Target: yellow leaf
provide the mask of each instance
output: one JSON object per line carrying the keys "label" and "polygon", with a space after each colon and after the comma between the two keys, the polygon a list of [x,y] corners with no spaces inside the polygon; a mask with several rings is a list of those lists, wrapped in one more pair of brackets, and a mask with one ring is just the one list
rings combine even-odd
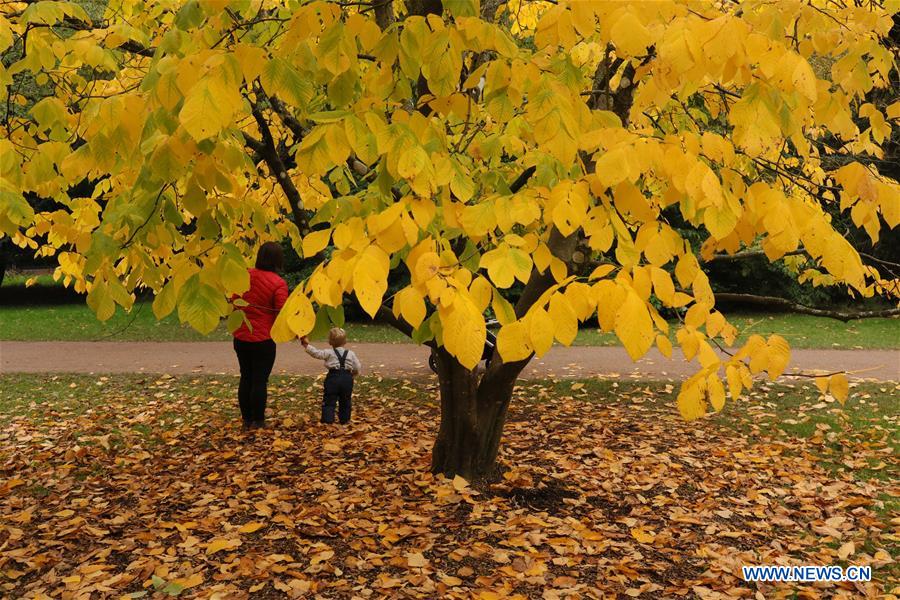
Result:
{"label": "yellow leaf", "polygon": [[725,238],[733,231],[738,222],[738,217],[727,204],[722,206],[711,206],[706,208],[703,213],[704,224],[712,236],[716,240],[721,240]]}
{"label": "yellow leaf", "polygon": [[394,307],[395,315],[399,315],[415,329],[418,329],[426,315],[426,308],[422,294],[413,288],[409,287],[398,292],[394,299]]}
{"label": "yellow leaf", "polygon": [[387,289],[387,278],[390,265],[390,258],[382,249],[375,245],[369,245],[362,253],[357,261],[353,272],[354,292],[362,307],[373,319],[381,305],[384,294]]}
{"label": "yellow leaf", "polygon": [[494,203],[489,202],[480,202],[473,205],[468,205],[463,208],[460,217],[460,223],[467,234],[474,237],[483,237],[497,226],[497,220]]}
{"label": "yellow leaf", "polygon": [[803,58],[799,58],[792,75],[792,83],[795,89],[804,96],[811,102],[815,102],[817,98],[817,79],[809,63]]}
{"label": "yellow leaf", "polygon": [[656,344],[660,352],[667,358],[671,358],[673,348],[670,340],[667,336],[663,335],[656,335]]}
{"label": "yellow leaf", "polygon": [[152,309],[154,314],[159,321],[169,315],[175,309],[177,298],[177,291],[175,281],[171,279],[156,295],[152,304]]}
{"label": "yellow leaf", "polygon": [[633,289],[629,288],[624,301],[616,314],[615,321],[615,331],[617,336],[622,342],[632,360],[637,360],[647,352],[652,345],[654,340],[653,324],[647,306]]}
{"label": "yellow leaf", "polygon": [[234,52],[243,72],[244,78],[247,82],[251,82],[257,78],[261,73],[268,59],[265,49],[244,43],[239,43],[234,46]]}
{"label": "yellow leaf", "polygon": [[196,573],[187,578],[178,578],[172,582],[186,589],[187,588],[195,587],[203,583],[204,578],[202,573]]}
{"label": "yellow leaf", "polygon": [[656,297],[667,306],[672,306],[675,293],[675,288],[670,275],[662,269],[654,266],[650,268],[650,273]]}
{"label": "yellow leaf", "polygon": [[531,356],[533,351],[528,328],[523,321],[517,320],[502,326],[497,336],[497,348],[500,355],[504,362],[513,362],[526,359]]}
{"label": "yellow leaf", "polygon": [[331,229],[326,229],[324,230],[314,231],[306,235],[303,240],[302,245],[303,256],[307,258],[314,256],[328,245],[331,234]]}
{"label": "yellow leaf", "polygon": [[[483,277],[480,276],[473,279],[469,288],[469,292],[478,310],[482,312],[486,310],[492,299],[493,289],[489,282]],[[460,271],[467,273],[469,271]]]}
{"label": "yellow leaf", "polygon": [[302,292],[299,286],[287,300],[276,319],[271,330],[272,339],[279,343],[290,341],[296,336],[303,336],[312,331],[315,323],[315,314],[311,302]]}
{"label": "yellow leaf", "polygon": [[840,546],[837,552],[838,556],[841,560],[845,560],[849,557],[855,553],[855,545],[853,541],[849,541]]}
{"label": "yellow leaf", "polygon": [[515,311],[510,303],[498,293],[494,293],[491,305],[494,313],[499,323],[504,326],[514,322],[516,319]]}
{"label": "yellow leaf", "polygon": [[[415,552],[417,553],[409,553],[406,555],[407,559],[407,563],[409,567],[414,567],[419,568],[428,566],[429,562],[421,553]],[[455,486],[455,479],[454,481],[454,488]]]}
{"label": "yellow leaf", "polygon": [[642,527],[634,528],[630,530],[632,537],[641,543],[646,544],[652,544],[654,541],[656,536]]}
{"label": "yellow leaf", "polygon": [[614,270],[615,270],[616,266],[611,264],[602,264],[594,269],[589,276],[589,280],[599,279],[603,278]]}
{"label": "yellow leaf", "polygon": [[630,177],[630,167],[627,154],[622,148],[616,148],[605,153],[599,157],[596,161],[595,167],[598,180],[606,187],[610,188]]}
{"label": "yellow leaf", "polygon": [[397,165],[397,171],[400,177],[407,179],[412,179],[423,170],[428,162],[428,156],[424,149],[418,146],[412,146],[405,150],[400,156]]}
{"label": "yellow leaf", "polygon": [[832,395],[843,405],[847,400],[849,392],[849,386],[847,378],[843,373],[837,373],[839,374],[832,375],[829,382],[829,388]]}
{"label": "yellow leaf", "polygon": [[559,342],[567,346],[571,345],[578,333],[578,319],[576,314],[568,300],[564,295],[557,293],[551,297],[548,310],[549,317],[554,327],[554,335]]}
{"label": "yellow leaf", "polygon": [[725,403],[725,391],[724,386],[720,378],[715,373],[708,375],[707,382],[707,390],[710,402],[714,410],[717,412],[721,411]]}
{"label": "yellow leaf", "polygon": [[452,481],[452,485],[455,490],[460,491],[464,490],[469,486],[469,482],[465,479],[459,475],[456,475]]}
{"label": "yellow leaf", "polygon": [[236,548],[241,545],[241,541],[237,539],[216,538],[207,544],[206,551],[206,555],[211,555],[223,550]]}
{"label": "yellow leaf", "polygon": [[783,337],[776,335],[771,335],[767,343],[769,347],[767,370],[770,380],[779,377],[784,371],[790,360],[790,349],[788,343]]}
{"label": "yellow leaf", "polygon": [[721,333],[726,325],[726,321],[724,316],[721,312],[715,311],[708,316],[706,323],[706,327],[707,333],[710,338],[715,337]]}
{"label": "yellow leaf", "polygon": [[554,336],[554,322],[543,308],[537,307],[532,307],[525,319],[528,323],[529,329],[529,335],[534,352],[538,357],[542,356],[552,347]]}
{"label": "yellow leaf", "polygon": [[706,406],[701,394],[700,390],[696,383],[690,383],[686,382],[683,386],[677,398],[677,406],[683,418],[688,421],[696,419],[706,414]]}
{"label": "yellow leaf", "polygon": [[419,257],[412,272],[414,285],[421,285],[432,278],[437,275],[440,265],[440,258],[438,254],[434,252],[426,252]]}
{"label": "yellow leaf", "polygon": [[611,280],[602,280],[592,287],[593,304],[597,307],[597,311],[598,321],[603,331],[608,332],[614,330],[616,323],[616,316],[626,297],[627,293],[624,287],[616,282]]}
{"label": "yellow leaf", "polygon": [[220,270],[222,283],[226,291],[231,293],[240,294],[248,290],[250,286],[250,276],[245,264],[235,256],[230,254],[225,254],[220,261]]}
{"label": "yellow leaf", "polygon": [[612,41],[618,50],[632,56],[640,56],[646,53],[646,49],[652,40],[650,33],[644,25],[637,17],[632,10],[627,10],[624,14],[615,21],[610,32],[610,36]]}
{"label": "yellow leaf", "polygon": [[738,399],[742,390],[742,384],[739,367],[730,364],[726,366],[726,377],[728,384],[730,397],[734,400]]}
{"label": "yellow leaf", "polygon": [[248,522],[239,528],[238,531],[241,533],[253,533],[257,531],[265,526],[265,524],[258,522]]}
{"label": "yellow leaf", "polygon": [[241,98],[236,89],[225,82],[222,76],[211,74],[193,86],[188,92],[183,106],[179,114],[179,120],[184,128],[194,140],[199,141],[216,135],[228,126],[232,124],[234,116],[242,102]]}
{"label": "yellow leaf", "polygon": [[478,311],[467,295],[457,294],[454,299],[449,309],[440,308],[439,312],[442,326],[444,346],[466,369],[474,369],[481,359],[486,338],[486,326],[482,313]]}
{"label": "yellow leaf", "polygon": [[328,306],[338,306],[341,302],[342,292],[340,286],[327,275],[325,270],[320,268],[313,273],[308,282],[308,288],[312,293],[313,298],[318,304]]}

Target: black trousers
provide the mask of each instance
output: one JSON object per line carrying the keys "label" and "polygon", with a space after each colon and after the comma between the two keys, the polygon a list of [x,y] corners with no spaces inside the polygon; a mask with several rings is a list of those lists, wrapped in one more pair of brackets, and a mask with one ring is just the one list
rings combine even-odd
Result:
{"label": "black trousers", "polygon": [[344,424],[349,422],[351,415],[351,399],[353,384],[353,374],[346,370],[329,370],[324,383],[324,393],[321,419],[323,423],[333,423],[335,419],[335,408],[337,404],[339,423]]}
{"label": "black trousers", "polygon": [[238,359],[240,371],[240,380],[238,392],[239,405],[244,423],[264,423],[267,400],[267,382],[273,367],[276,355],[276,344],[272,339],[258,342],[250,342],[234,339],[234,348]]}

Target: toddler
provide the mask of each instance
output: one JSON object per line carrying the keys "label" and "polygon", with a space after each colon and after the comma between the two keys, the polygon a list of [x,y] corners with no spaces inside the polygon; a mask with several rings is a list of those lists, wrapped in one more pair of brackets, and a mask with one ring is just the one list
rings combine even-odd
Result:
{"label": "toddler", "polygon": [[338,411],[338,419],[341,424],[347,424],[351,416],[351,398],[354,376],[359,374],[361,369],[360,361],[353,351],[344,348],[346,341],[346,334],[344,330],[336,327],[329,331],[328,342],[332,347],[331,351],[315,349],[304,335],[300,340],[306,351],[310,356],[324,361],[328,371],[324,384],[324,390],[321,421],[330,424],[334,422],[336,404]]}

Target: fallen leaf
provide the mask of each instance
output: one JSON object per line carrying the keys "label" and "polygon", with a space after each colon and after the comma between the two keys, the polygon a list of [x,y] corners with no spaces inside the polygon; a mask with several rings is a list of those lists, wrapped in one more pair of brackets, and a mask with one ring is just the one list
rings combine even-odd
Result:
{"label": "fallen leaf", "polygon": [[631,528],[631,534],[633,538],[642,543],[648,544],[652,544],[657,536],[651,532],[649,532],[642,527],[637,528]]}
{"label": "fallen leaf", "polygon": [[429,564],[427,559],[420,553],[407,553],[407,563],[409,567],[424,567]]}
{"label": "fallen leaf", "polygon": [[840,546],[838,550],[838,557],[843,560],[847,559],[847,558],[855,553],[855,545],[853,541],[849,541]]}
{"label": "fallen leaf", "polygon": [[469,486],[469,482],[465,479],[458,475],[456,475],[452,481],[453,488],[458,491],[461,491],[465,489]]}
{"label": "fallen leaf", "polygon": [[265,524],[258,522],[248,522],[239,528],[238,531],[241,533],[252,533],[257,531],[265,526]]}
{"label": "fallen leaf", "polygon": [[223,550],[236,548],[242,544],[241,540],[237,539],[216,538],[207,544],[206,551],[207,556]]}

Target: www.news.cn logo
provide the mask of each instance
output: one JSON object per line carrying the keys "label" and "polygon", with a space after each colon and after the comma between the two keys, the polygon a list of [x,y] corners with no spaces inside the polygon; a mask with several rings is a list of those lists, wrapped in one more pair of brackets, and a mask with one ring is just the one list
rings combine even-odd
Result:
{"label": "www.news.cn logo", "polygon": [[849,566],[845,569],[839,566],[778,566],[768,565],[766,566],[746,566],[742,567],[744,581],[753,582],[816,582],[820,581],[839,582],[852,582],[871,581],[871,566]]}

